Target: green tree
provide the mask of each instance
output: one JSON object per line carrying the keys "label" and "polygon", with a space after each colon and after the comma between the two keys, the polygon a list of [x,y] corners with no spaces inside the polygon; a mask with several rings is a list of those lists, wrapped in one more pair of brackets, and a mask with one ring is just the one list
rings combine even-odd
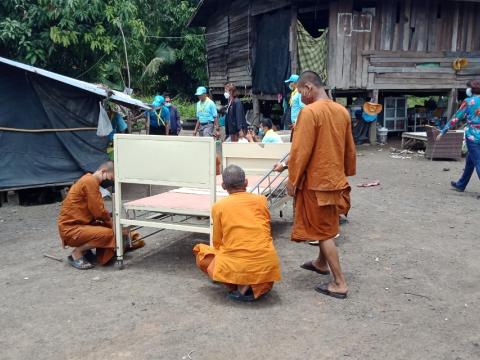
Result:
{"label": "green tree", "polygon": [[157,59],[159,53],[164,53],[170,49],[174,51],[175,61],[162,61],[156,64],[157,70],[144,79],[148,82],[146,92],[152,92],[164,90],[168,90],[189,96],[196,85],[206,83],[207,78],[206,67],[205,43],[203,35],[203,30],[187,28],[187,24],[195,9],[197,1],[193,0],[154,0],[147,2],[139,0],[139,3],[145,3],[142,7],[142,17],[147,25],[148,31],[147,42],[152,45],[147,54],[151,60]]}
{"label": "green tree", "polygon": [[[184,92],[189,93],[194,86],[205,79],[205,58],[203,36],[197,36],[201,31],[186,28],[186,24],[196,5],[196,1],[192,1],[97,0],[3,0],[0,10],[0,54],[4,56],[88,81],[105,84],[117,89],[122,89],[128,82],[127,62],[125,58],[122,31],[124,34],[132,87],[141,89],[148,93],[169,89],[173,92]],[[147,67],[164,49],[174,54],[166,61],[159,61],[154,71],[147,72]],[[175,36],[181,39],[162,39],[166,36]]]}

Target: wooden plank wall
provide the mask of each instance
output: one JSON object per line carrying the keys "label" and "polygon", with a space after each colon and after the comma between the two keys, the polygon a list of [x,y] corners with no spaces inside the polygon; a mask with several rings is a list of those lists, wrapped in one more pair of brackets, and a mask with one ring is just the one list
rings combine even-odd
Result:
{"label": "wooden plank wall", "polygon": [[[364,51],[364,55],[368,60],[368,89],[447,89],[464,87],[467,80],[473,76],[480,75],[480,61],[476,52],[480,50],[480,25],[477,20],[480,15],[480,4],[471,2],[459,2],[436,0],[424,0],[420,1],[410,0],[399,1],[388,0],[379,2],[377,9],[378,14],[376,27],[378,34],[373,51]],[[456,72],[452,67],[453,61],[459,57],[465,57],[470,61],[466,69]]]}
{"label": "wooden plank wall", "polygon": [[358,11],[354,11],[353,0],[330,1],[329,33],[328,84],[330,88],[347,89],[355,89],[366,88],[368,79],[367,73],[368,61],[363,55],[363,52],[371,49],[374,45],[374,31],[373,27],[375,23],[372,15]]}
{"label": "wooden plank wall", "polygon": [[238,87],[250,87],[252,83],[250,64],[251,56],[251,45],[252,34],[251,19],[248,18],[251,11],[249,0],[236,0],[231,2],[229,16],[229,40],[227,66],[227,81],[233,83]]}
{"label": "wooden plank wall", "polygon": [[250,0],[236,0],[231,2],[224,2],[222,5],[212,17],[207,28],[207,33],[213,33],[207,36],[207,49],[209,80],[209,87],[215,89],[222,89],[225,83],[230,82],[234,83],[238,87],[250,87],[252,82],[251,73],[252,44],[253,40],[252,27],[252,22],[248,15],[251,10]]}
{"label": "wooden plank wall", "polygon": [[207,36],[206,42],[208,65],[209,87],[213,88],[218,87],[223,87],[227,80],[227,73],[226,50],[228,46],[228,39],[229,29],[228,14],[224,13],[224,9],[219,9],[211,19],[207,28],[207,33],[212,33],[213,35]]}
{"label": "wooden plank wall", "polygon": [[[328,85],[332,88],[343,89],[418,89],[438,88],[447,89],[464,85],[465,77],[480,74],[480,70],[476,70],[480,65],[471,51],[480,51],[480,11],[480,4],[473,2],[434,0],[378,0],[370,29],[368,22],[368,14],[354,10],[354,0],[331,0],[330,5],[330,21]],[[457,57],[469,57],[470,61],[469,69],[456,72],[451,68],[452,61]],[[428,68],[421,65],[440,57],[445,57],[440,63],[441,69]],[[357,10],[361,7],[362,0],[355,0]]]}
{"label": "wooden plank wall", "polygon": [[439,51],[465,51],[480,50],[480,24],[478,20],[480,13],[480,3],[460,1],[430,0],[419,1],[415,0],[386,0],[378,1],[376,21],[380,21],[380,36],[376,39],[375,50],[434,52]]}

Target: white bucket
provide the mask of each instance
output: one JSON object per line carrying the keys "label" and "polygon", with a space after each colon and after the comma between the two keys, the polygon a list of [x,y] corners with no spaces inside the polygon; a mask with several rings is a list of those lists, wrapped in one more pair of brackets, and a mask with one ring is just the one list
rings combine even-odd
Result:
{"label": "white bucket", "polygon": [[380,144],[387,144],[388,133],[388,129],[384,127],[380,127],[382,128],[378,128],[377,131],[378,139],[377,139]]}

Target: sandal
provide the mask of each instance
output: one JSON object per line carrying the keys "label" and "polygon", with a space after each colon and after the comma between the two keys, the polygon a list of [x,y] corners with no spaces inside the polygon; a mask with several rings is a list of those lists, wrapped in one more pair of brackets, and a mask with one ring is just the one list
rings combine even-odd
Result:
{"label": "sandal", "polygon": [[95,253],[90,249],[86,251],[83,256],[87,261],[93,265],[95,265],[97,263],[97,259]]}
{"label": "sandal", "polygon": [[322,275],[329,275],[330,273],[330,271],[323,271],[318,269],[314,266],[312,261],[309,261],[300,266],[303,269],[315,272]]}
{"label": "sandal", "polygon": [[80,270],[86,270],[94,268],[94,265],[93,265],[84,258],[83,256],[76,260],[75,261],[71,255],[67,258],[68,263],[73,267]]}
{"label": "sandal", "polygon": [[253,293],[251,287],[245,292],[247,293],[243,294],[237,290],[231,292],[226,296],[231,300],[242,302],[252,302],[256,300]]}
{"label": "sandal", "polygon": [[324,283],[315,287],[314,290],[322,294],[333,297],[339,299],[346,299],[347,297],[347,293],[343,293],[335,292],[331,291],[328,289],[329,283]]}

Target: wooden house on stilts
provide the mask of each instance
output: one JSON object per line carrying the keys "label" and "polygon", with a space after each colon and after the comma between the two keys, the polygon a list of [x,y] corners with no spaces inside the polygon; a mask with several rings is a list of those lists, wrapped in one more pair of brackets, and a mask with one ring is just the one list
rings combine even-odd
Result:
{"label": "wooden house on stilts", "polygon": [[322,75],[332,96],[346,98],[349,105],[358,97],[375,99],[384,104],[383,116],[380,120],[390,131],[407,131],[410,125],[408,120],[406,96],[445,96],[444,117],[452,113],[467,81],[480,75],[480,1],[430,0],[261,0],[201,0],[189,26],[206,27],[209,85],[213,94],[222,95],[224,83],[233,82],[243,94],[252,98],[253,113],[257,116],[268,102],[276,102],[288,93],[284,83],[289,74],[311,69]]}

